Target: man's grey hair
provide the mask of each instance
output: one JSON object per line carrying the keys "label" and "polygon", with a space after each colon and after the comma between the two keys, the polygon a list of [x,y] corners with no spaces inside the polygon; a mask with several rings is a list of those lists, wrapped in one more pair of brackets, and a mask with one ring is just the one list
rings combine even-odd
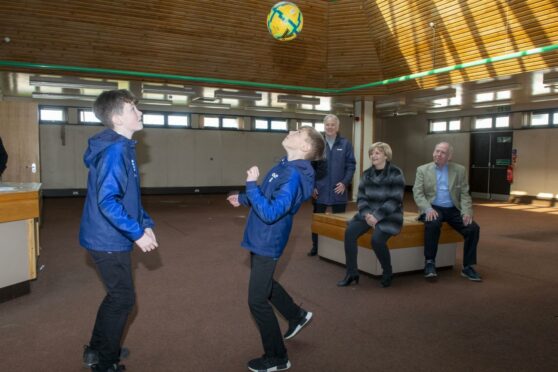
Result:
{"label": "man's grey hair", "polygon": [[329,114],[325,116],[323,120],[323,122],[324,124],[327,120],[332,119],[335,121],[337,126],[339,126],[340,122],[339,118],[335,115],[333,114]]}
{"label": "man's grey hair", "polygon": [[448,152],[451,156],[453,154],[454,150],[453,146],[448,142],[444,141],[440,142],[434,147],[436,147],[442,144],[446,144],[448,147]]}

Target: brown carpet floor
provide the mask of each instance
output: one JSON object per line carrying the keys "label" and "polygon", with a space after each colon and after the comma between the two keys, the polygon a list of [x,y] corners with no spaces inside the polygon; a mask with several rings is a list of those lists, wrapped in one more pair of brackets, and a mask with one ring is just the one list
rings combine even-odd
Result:
{"label": "brown carpet floor", "polygon": [[[306,255],[310,247],[311,204],[306,204],[297,215],[291,237],[276,276],[297,302],[315,313],[312,323],[295,338],[286,342],[293,371],[558,371],[558,209],[532,208],[525,210],[506,209],[503,203],[476,201],[476,219],[482,228],[477,269],[485,279],[483,283],[473,283],[460,276],[461,248],[455,268],[440,271],[437,282],[427,282],[420,272],[397,275],[391,288],[381,289],[376,278],[364,275],[358,287],[338,288],[335,282],[344,276],[344,266]],[[160,249],[146,255],[137,250],[133,254],[137,294],[137,306],[124,342],[132,351],[125,363],[130,371],[246,371],[246,361],[262,354],[259,335],[247,307],[248,253],[240,245],[247,209],[230,207],[222,195],[169,195],[144,197],[144,205],[155,220]],[[83,198],[44,199],[40,264],[44,266],[37,280],[32,283],[30,294],[0,304],[0,371],[84,371],[81,362],[82,345],[88,342],[97,307],[103,296],[103,288],[85,251],[79,247],[77,237]],[[415,206],[407,194],[405,210],[416,211]],[[281,319],[283,330],[287,324]]]}

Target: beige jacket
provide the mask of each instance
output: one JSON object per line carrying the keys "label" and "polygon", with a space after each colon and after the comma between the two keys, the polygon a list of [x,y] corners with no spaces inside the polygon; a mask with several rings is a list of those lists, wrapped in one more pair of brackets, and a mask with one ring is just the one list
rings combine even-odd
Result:
{"label": "beige jacket", "polygon": [[[473,216],[472,203],[472,199],[469,193],[469,187],[465,167],[456,163],[448,162],[448,180],[450,193],[453,204],[460,210],[462,215],[466,215]],[[427,210],[433,208],[431,204],[436,195],[436,178],[435,163],[433,162],[418,167],[416,173],[415,182],[413,188],[414,199],[419,209],[420,213],[425,213]]]}

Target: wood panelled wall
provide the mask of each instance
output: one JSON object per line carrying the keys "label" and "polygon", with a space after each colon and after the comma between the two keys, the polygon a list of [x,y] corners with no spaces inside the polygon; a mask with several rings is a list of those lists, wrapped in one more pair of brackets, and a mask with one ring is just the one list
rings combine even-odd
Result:
{"label": "wood panelled wall", "polygon": [[[179,1],[175,0],[118,1],[106,0],[38,1],[0,1],[0,36],[10,36],[12,42],[0,44],[0,59],[41,63],[128,70],[313,87],[347,87],[552,44],[558,43],[558,3],[554,0],[302,0],[296,1],[305,16],[302,35],[290,42],[279,42],[272,39],[265,26],[267,13],[276,0]],[[394,93],[406,90],[432,87],[496,76],[543,69],[558,65],[558,51],[465,69],[355,93]]]}

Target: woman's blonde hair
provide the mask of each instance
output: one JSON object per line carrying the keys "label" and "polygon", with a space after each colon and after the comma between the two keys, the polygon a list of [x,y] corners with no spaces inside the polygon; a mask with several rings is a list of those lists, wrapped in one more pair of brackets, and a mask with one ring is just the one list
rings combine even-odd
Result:
{"label": "woman's blonde hair", "polygon": [[392,157],[392,150],[390,146],[386,143],[381,142],[378,142],[371,144],[368,151],[368,153],[369,157],[376,148],[377,148],[384,153],[387,159],[387,161],[391,161]]}

